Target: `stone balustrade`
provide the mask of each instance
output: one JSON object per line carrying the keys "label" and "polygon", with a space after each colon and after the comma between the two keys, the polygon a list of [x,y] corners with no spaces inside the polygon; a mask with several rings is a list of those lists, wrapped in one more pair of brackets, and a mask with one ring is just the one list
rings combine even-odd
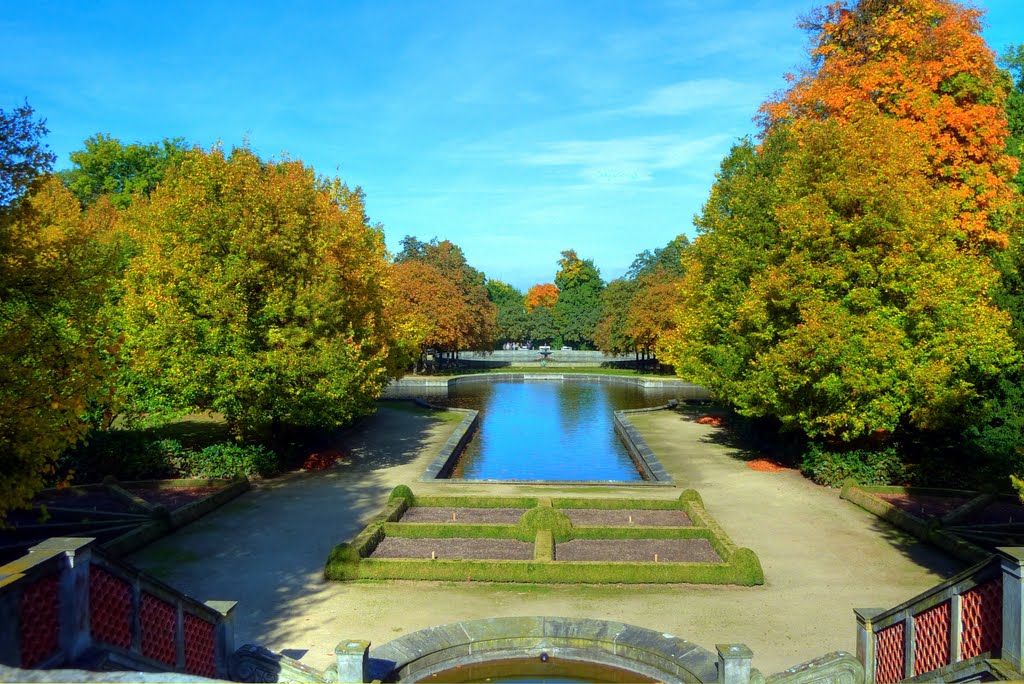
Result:
{"label": "stone balustrade", "polygon": [[80,667],[84,669],[179,672],[211,678],[228,676],[228,659],[234,650],[232,622],[233,602],[212,601],[203,603],[189,597],[153,577],[103,552],[92,538],[54,537],[32,548],[28,554],[0,568],[0,664],[18,668]]}
{"label": "stone balustrade", "polygon": [[857,655],[865,670],[865,682],[887,684],[914,677],[924,680],[947,681],[985,675],[1001,678],[1004,673],[1019,677],[1024,649],[1024,619],[1022,615],[1024,548],[1000,548],[999,553],[904,603],[890,609],[864,608],[855,609],[858,624]]}

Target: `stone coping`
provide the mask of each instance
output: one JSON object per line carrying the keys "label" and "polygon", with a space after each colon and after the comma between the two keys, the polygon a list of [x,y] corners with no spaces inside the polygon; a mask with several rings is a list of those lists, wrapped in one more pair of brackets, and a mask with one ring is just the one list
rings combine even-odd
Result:
{"label": "stone coping", "polygon": [[421,399],[415,399],[416,404],[426,408],[462,413],[464,417],[418,480],[422,482],[437,482],[451,484],[498,484],[576,486],[584,485],[633,486],[647,487],[654,486],[674,486],[674,481],[628,418],[628,414],[635,412],[645,412],[667,409],[669,405],[643,409],[615,411],[613,417],[614,429],[644,479],[639,481],[601,480],[534,480],[460,479],[448,478],[479,423],[479,412],[471,409],[448,408],[431,404]]}
{"label": "stone coping", "polygon": [[494,618],[456,622],[415,632],[398,638],[371,651],[369,665],[371,678],[386,681],[420,681],[442,671],[461,666],[508,658],[535,659],[546,653],[551,658],[602,663],[644,675],[666,683],[685,682],[718,682],[717,656],[709,651],[678,637],[623,623],[592,619],[538,616]]}
{"label": "stone coping", "polygon": [[675,387],[680,390],[679,398],[688,401],[706,401],[711,399],[710,392],[700,386],[678,378],[641,376],[637,377],[591,373],[556,373],[520,371],[516,372],[486,373],[443,377],[429,376],[405,376],[389,384],[384,393],[382,398],[410,398],[425,394],[433,396],[446,395],[449,389],[459,384],[482,382],[532,382],[536,381],[563,382],[592,382],[631,385],[645,388],[658,388]]}

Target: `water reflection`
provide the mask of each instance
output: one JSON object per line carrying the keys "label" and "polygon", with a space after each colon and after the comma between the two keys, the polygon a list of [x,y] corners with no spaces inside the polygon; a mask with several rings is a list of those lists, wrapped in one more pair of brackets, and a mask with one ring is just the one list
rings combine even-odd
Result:
{"label": "water reflection", "polygon": [[480,411],[480,426],[452,474],[452,478],[512,480],[593,480],[638,481],[642,479],[625,449],[613,431],[613,410],[660,405],[676,395],[673,389],[649,390],[630,385],[577,381],[528,381],[524,382],[478,382],[453,387],[447,400],[436,402]]}

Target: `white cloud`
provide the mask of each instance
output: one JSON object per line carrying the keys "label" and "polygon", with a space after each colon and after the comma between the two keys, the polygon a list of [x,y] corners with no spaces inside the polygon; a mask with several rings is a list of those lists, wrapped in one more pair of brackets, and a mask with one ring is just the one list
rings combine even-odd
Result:
{"label": "white cloud", "polygon": [[519,160],[522,164],[541,167],[576,167],[584,180],[594,184],[622,184],[652,181],[655,171],[683,169],[712,153],[719,157],[721,147],[732,136],[720,135],[691,139],[676,135],[630,137],[602,140],[569,140],[544,144],[538,151],[521,156]]}
{"label": "white cloud", "polygon": [[627,108],[624,113],[659,116],[673,116],[700,110],[717,109],[724,107],[741,107],[747,109],[756,108],[759,101],[760,89],[744,83],[728,79],[700,79],[685,81],[662,87],[653,91],[637,105]]}

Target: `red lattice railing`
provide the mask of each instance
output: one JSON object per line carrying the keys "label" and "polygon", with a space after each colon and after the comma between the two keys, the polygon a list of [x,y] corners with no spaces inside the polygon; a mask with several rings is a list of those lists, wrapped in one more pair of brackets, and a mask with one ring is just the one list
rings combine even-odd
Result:
{"label": "red lattice railing", "polygon": [[91,634],[95,640],[127,649],[131,647],[132,592],[130,584],[95,565],[89,567],[89,606]]}
{"label": "red lattice railing", "polygon": [[876,684],[892,684],[905,678],[905,645],[904,622],[898,622],[876,633]]}
{"label": "red lattice railing", "polygon": [[996,578],[972,588],[961,595],[961,659],[967,659],[986,653],[996,654],[1001,649],[1002,639],[1002,587],[1001,578]]}
{"label": "red lattice railing", "polygon": [[59,584],[57,575],[52,575],[38,580],[27,587],[22,595],[20,611],[21,643],[21,668],[33,668],[58,651],[60,622],[59,617]]}
{"label": "red lattice railing", "polygon": [[141,597],[140,606],[141,649],[144,656],[175,667],[177,662],[176,649],[176,633],[177,611],[174,605],[147,593],[143,592]]}
{"label": "red lattice railing", "polygon": [[914,616],[914,675],[916,676],[950,664],[950,626],[951,604],[948,600],[934,607]]}
{"label": "red lattice railing", "polygon": [[215,629],[214,624],[190,614],[186,614],[184,624],[185,670],[190,673],[211,678],[216,677],[215,652]]}

